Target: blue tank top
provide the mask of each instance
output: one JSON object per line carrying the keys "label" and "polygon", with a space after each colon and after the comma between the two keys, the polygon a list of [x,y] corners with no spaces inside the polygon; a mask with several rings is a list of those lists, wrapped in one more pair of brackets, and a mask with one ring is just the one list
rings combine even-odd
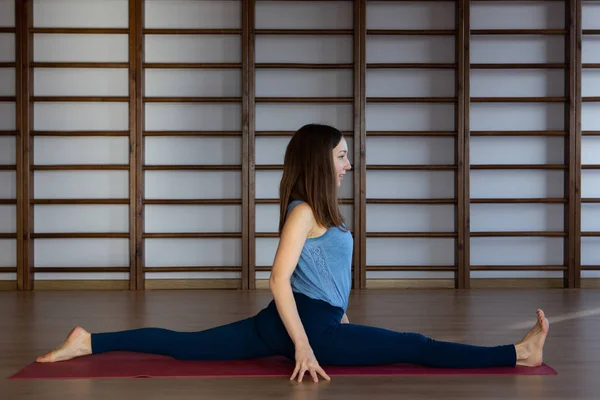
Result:
{"label": "blue tank top", "polygon": [[[322,235],[315,238],[307,238],[300,255],[298,263],[291,277],[291,285],[294,292],[301,293],[311,298],[324,301],[334,306],[339,307],[346,311],[348,304],[348,299],[351,287],[351,271],[353,247],[353,238],[349,230],[345,232],[336,227],[331,227]],[[289,204],[287,211],[289,213],[293,207],[301,203],[302,201],[295,200]]]}

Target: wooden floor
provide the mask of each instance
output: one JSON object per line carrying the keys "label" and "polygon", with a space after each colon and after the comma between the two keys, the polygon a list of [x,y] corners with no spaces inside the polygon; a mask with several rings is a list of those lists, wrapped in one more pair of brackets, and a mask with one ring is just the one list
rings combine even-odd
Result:
{"label": "wooden floor", "polygon": [[9,400],[32,399],[132,399],[134,395],[144,399],[365,399],[518,399],[600,399],[600,289],[569,290],[555,289],[519,290],[475,290],[462,292],[449,290],[372,290],[352,293],[348,314],[351,322],[405,331],[418,331],[435,338],[486,345],[512,343],[520,339],[534,320],[537,306],[545,310],[551,322],[544,360],[558,371],[558,376],[495,376],[473,377],[464,376],[420,377],[334,377],[331,382],[297,384],[284,378],[158,379],[71,380],[57,381],[9,381],[9,376],[61,341],[72,326],[80,324],[92,331],[108,331],[150,326],[159,326],[182,330],[198,330],[233,321],[251,315],[267,304],[271,297],[269,292],[219,291],[73,292],[0,292],[0,398]]}

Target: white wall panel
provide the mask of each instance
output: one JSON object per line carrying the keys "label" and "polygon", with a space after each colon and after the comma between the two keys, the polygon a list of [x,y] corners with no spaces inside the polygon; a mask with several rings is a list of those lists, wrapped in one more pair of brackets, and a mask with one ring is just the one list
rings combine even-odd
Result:
{"label": "white wall panel", "polygon": [[129,198],[129,172],[125,170],[117,170],[115,171],[36,171],[34,175],[33,184],[33,188],[36,198],[59,199],[70,199],[93,198],[97,199],[114,198]]}
{"label": "white wall panel", "polygon": [[145,266],[150,267],[189,266],[239,266],[241,263],[241,239],[145,239]]}
{"label": "white wall panel", "polygon": [[15,171],[0,171],[0,199],[16,199],[16,175]]}
{"label": "white wall panel", "polygon": [[121,267],[129,265],[129,239],[114,239],[36,239],[34,245],[34,263],[35,267]]}
{"label": "white wall panel", "polygon": [[400,103],[396,104],[384,103],[379,104],[367,103],[366,108],[366,131],[451,131],[455,130],[455,108],[453,104],[440,104]]}
{"label": "white wall panel", "polygon": [[82,68],[35,68],[33,75],[34,84],[33,88],[35,96],[127,96],[129,93],[129,71],[124,68],[92,68],[88,69]]}
{"label": "white wall panel", "polygon": [[255,97],[353,97],[353,72],[351,69],[341,70],[297,70],[259,69],[256,71],[255,84],[256,88],[255,93]]}
{"label": "white wall panel", "polygon": [[75,27],[98,28],[124,28],[128,27],[129,21],[129,7],[128,0],[104,0],[100,1],[94,0],[33,0],[33,25],[36,27]]}
{"label": "white wall panel", "polygon": [[342,36],[329,35],[325,36],[309,35],[296,36],[290,35],[280,36],[270,35],[256,35],[255,40],[255,63],[353,63],[353,57],[352,53],[353,45],[352,35]]}
{"label": "white wall panel", "polygon": [[367,198],[413,198],[417,199],[438,198],[453,198],[455,194],[454,171],[381,171],[367,170],[367,185],[366,192]]}
{"label": "white wall panel", "polygon": [[470,226],[471,232],[492,231],[562,231],[565,229],[564,222],[564,204],[470,204]]}
{"label": "white wall panel", "polygon": [[16,70],[13,68],[0,68],[0,96],[16,96]]}
{"label": "white wall panel", "polygon": [[272,238],[257,238],[255,241],[256,245],[255,252],[255,265],[262,267],[272,267],[275,255],[277,250],[278,244],[278,239]]}
{"label": "white wall panel", "polygon": [[145,191],[144,195],[146,199],[218,199],[222,198],[231,199],[237,199],[241,198],[241,171],[145,171]]}
{"label": "white wall panel", "polygon": [[241,232],[242,224],[241,205],[146,205],[145,208],[144,231],[148,233],[187,232]]}
{"label": "white wall panel", "polygon": [[565,27],[565,20],[564,16],[565,8],[563,3],[550,1],[549,2],[531,1],[526,0],[512,3],[502,1],[484,2],[473,2],[471,5],[471,29],[561,29]]}
{"label": "white wall panel", "polygon": [[12,27],[15,26],[15,0],[0,0],[0,10],[3,12],[0,12],[0,26],[8,26]]}
{"label": "white wall panel", "polygon": [[0,62],[15,62],[15,48],[16,50],[15,41],[15,33],[0,33]]}
{"label": "white wall panel", "polygon": [[241,130],[241,105],[233,103],[221,104],[217,104],[203,103],[199,104],[183,103],[176,104],[172,103],[147,103],[144,109],[145,129],[149,131],[230,131]]}
{"label": "white wall panel", "polygon": [[349,131],[353,130],[353,104],[286,104],[260,103],[256,104],[255,113],[256,122],[255,127],[257,131],[269,131],[276,130],[295,131],[304,125],[310,123],[321,123],[331,125],[342,131]]}
{"label": "white wall panel", "polygon": [[146,28],[202,28],[206,29],[213,28],[241,28],[241,1],[219,0],[204,1],[188,0],[145,0],[144,7],[144,20]]}
{"label": "white wall panel", "polygon": [[33,61],[40,62],[128,62],[129,41],[127,34],[43,34],[34,34]]}
{"label": "white wall panel", "polygon": [[366,232],[453,232],[455,229],[455,205],[422,205],[384,204],[367,204],[366,210],[367,218]]}
{"label": "white wall panel", "polygon": [[[270,199],[279,197],[279,186],[282,174],[280,170],[275,171],[267,170],[258,170],[255,175],[255,195],[257,199]],[[353,189],[352,185],[353,181],[353,172],[348,170],[340,186],[338,194],[339,198],[352,198],[353,194]]]}
{"label": "white wall panel", "polygon": [[237,165],[241,164],[241,138],[237,137],[145,137],[145,164],[148,165],[200,165],[233,164]]}
{"label": "white wall panel", "polygon": [[391,2],[374,0],[376,1],[367,1],[367,15],[366,21],[367,29],[453,29],[455,26],[455,6],[453,2],[449,1],[425,2],[413,1]]}
{"label": "white wall panel", "polygon": [[255,27],[258,29],[278,29],[284,27],[287,29],[353,29],[353,6],[352,2],[330,1],[300,1],[257,1],[255,8]]}
{"label": "white wall panel", "polygon": [[0,165],[14,165],[16,162],[16,153],[15,149],[16,143],[16,138],[9,136],[0,136]]}
{"label": "white wall panel", "polygon": [[565,137],[547,137],[531,136],[513,137],[475,136],[470,138],[470,149],[469,151],[471,164],[562,164],[565,162],[564,151]]}
{"label": "white wall panel", "polygon": [[0,102],[0,130],[16,130],[16,107],[14,102]]}
{"label": "white wall panel", "polygon": [[366,164],[388,164],[392,165],[397,164],[455,164],[455,150],[454,152],[455,140],[453,137],[367,137],[366,154]]}
{"label": "white wall panel", "polygon": [[34,224],[36,233],[71,233],[104,232],[129,232],[129,205],[81,205],[34,205]]}
{"label": "white wall panel", "polygon": [[186,63],[197,62],[215,62],[232,63],[241,62],[241,42],[240,35],[182,35],[172,34],[168,35],[148,34],[145,37],[145,52],[144,54],[146,62]]}
{"label": "white wall panel", "polygon": [[391,36],[379,35],[375,36],[369,35],[366,42],[366,64],[373,63],[450,63],[455,62],[455,39],[451,36]]}
{"label": "white wall panel", "polygon": [[129,137],[33,137],[33,146],[34,164],[39,165],[74,164],[129,164]]}
{"label": "white wall panel", "polygon": [[227,69],[223,70],[217,69],[198,70],[190,69],[145,69],[145,85],[144,90],[146,96],[151,97],[163,96],[170,97],[230,97],[241,96],[241,72],[239,68],[237,69]]}
{"label": "white wall panel", "polygon": [[400,265],[441,266],[449,266],[454,264],[454,254],[455,240],[451,238],[367,238],[367,265]]}
{"label": "white wall panel", "polygon": [[521,35],[517,36],[499,35],[476,35],[470,37],[471,55],[471,62],[476,64],[479,63],[560,63],[564,61],[565,42],[562,36],[556,35]]}
{"label": "white wall panel", "polygon": [[563,70],[553,69],[517,69],[508,71],[506,70],[486,70],[474,69],[470,71],[470,95],[473,97],[532,97],[563,96],[565,85],[565,74]]}
{"label": "white wall panel", "polygon": [[455,70],[434,70],[402,69],[398,70],[390,69],[373,69],[367,70],[366,77],[366,97],[450,97],[455,96]]}
{"label": "white wall panel", "polygon": [[593,231],[600,232],[600,204],[596,203],[583,203],[581,206],[581,228],[582,232]]}
{"label": "white wall panel", "polygon": [[86,103],[39,102],[34,104],[33,109],[34,122],[33,123],[35,130],[69,131],[78,130],[103,130],[112,131],[129,129],[129,106],[127,102],[119,103],[92,102]]}
{"label": "white wall panel", "polygon": [[522,170],[518,171],[496,170],[471,170],[470,175],[470,190],[471,198],[540,198],[553,197],[555,198],[564,196],[564,181],[563,179],[564,171],[546,170]]}
{"label": "white wall panel", "polygon": [[0,233],[16,233],[16,225],[17,221],[16,210],[16,205],[0,205]]}
{"label": "white wall panel", "polygon": [[470,118],[471,130],[475,131],[534,130],[564,130],[565,124],[564,105],[557,103],[525,103],[521,104],[505,103],[470,103]]}
{"label": "white wall panel", "polygon": [[16,253],[17,247],[17,241],[14,239],[0,239],[0,253],[3,257],[0,257],[0,267],[3,268],[7,267],[10,268],[14,268],[17,263],[16,259],[17,251]]}
{"label": "white wall panel", "polygon": [[535,237],[503,237],[499,238],[495,237],[489,238],[472,237],[470,249],[471,265],[563,265],[563,238]]}

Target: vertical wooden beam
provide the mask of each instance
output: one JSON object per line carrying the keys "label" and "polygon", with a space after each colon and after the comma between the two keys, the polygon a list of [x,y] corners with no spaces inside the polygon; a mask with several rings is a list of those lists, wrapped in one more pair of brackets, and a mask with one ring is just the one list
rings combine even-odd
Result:
{"label": "vertical wooden beam", "polygon": [[458,268],[455,277],[455,287],[459,289],[468,289],[470,285],[470,225],[469,221],[470,209],[470,187],[469,136],[469,103],[470,97],[469,92],[470,70],[470,0],[457,0],[456,11],[456,30],[457,34],[456,43],[456,94],[457,98],[456,113],[456,126],[457,134],[455,143],[456,149],[456,161],[458,166],[456,174],[456,195],[457,199],[456,218],[457,239],[456,254],[456,264]]}
{"label": "vertical wooden beam", "polygon": [[135,201],[135,261],[132,265],[130,276],[130,286],[137,291],[145,289],[144,268],[144,240],[143,236],[144,228],[144,174],[143,170],[144,160],[144,140],[143,136],[144,124],[144,106],[143,102],[144,84],[144,37],[143,33],[144,21],[144,0],[131,0],[134,7],[130,22],[134,24],[130,29],[130,35],[134,36],[130,40],[130,49],[134,49],[130,56],[130,91],[133,87],[133,95],[130,94],[131,105],[130,110],[135,113],[129,117],[135,120],[129,122],[134,129],[130,134],[134,147],[135,155],[132,156],[135,161],[135,169],[134,173],[135,189],[133,193]]}
{"label": "vertical wooden beam", "polygon": [[135,97],[136,81],[136,31],[135,27],[136,19],[136,0],[129,0],[129,80],[129,173],[129,264],[130,268],[129,277],[129,290],[135,290],[136,286],[136,271],[135,267],[136,263],[136,252],[137,248],[136,241],[136,167],[136,118],[136,95]]}
{"label": "vertical wooden beam", "polygon": [[244,31],[247,36],[243,44],[245,51],[243,61],[243,108],[247,119],[244,123],[243,138],[242,144],[246,157],[243,161],[245,170],[243,178],[245,182],[243,193],[247,201],[242,200],[243,215],[247,225],[247,235],[245,239],[248,265],[248,282],[247,289],[256,289],[256,274],[255,270],[256,260],[256,226],[255,222],[256,218],[255,201],[256,192],[255,183],[255,68],[255,0],[243,0],[244,6],[245,22]]}
{"label": "vertical wooden beam", "polygon": [[32,235],[33,231],[33,208],[31,204],[33,197],[33,172],[31,166],[33,159],[33,142],[30,132],[33,128],[33,106],[30,99],[33,95],[33,72],[30,66],[33,59],[33,35],[30,30],[33,25],[33,5],[32,0],[24,0],[15,2],[16,9],[20,9],[20,19],[15,23],[20,25],[21,40],[20,45],[20,59],[16,65],[20,65],[21,88],[19,101],[21,112],[19,117],[20,121],[19,133],[21,138],[21,148],[22,152],[20,157],[21,165],[21,191],[21,228],[22,232],[21,267],[18,271],[18,290],[33,290],[34,286],[32,269],[34,262],[34,251]]}
{"label": "vertical wooden beam", "polygon": [[565,4],[565,28],[569,31],[565,38],[565,59],[567,67],[565,79],[565,94],[567,101],[565,108],[565,127],[568,133],[565,142],[565,160],[568,164],[568,168],[565,174],[565,194],[567,198],[567,202],[564,214],[565,227],[567,235],[564,245],[564,262],[567,267],[563,279],[565,288],[580,288],[581,265],[580,260],[581,220],[581,196],[580,192],[581,178],[581,120],[580,113],[581,91],[581,42],[582,38],[581,25],[581,0],[567,0]]}
{"label": "vertical wooden beam", "polygon": [[[249,141],[249,67],[248,62],[249,44],[248,40],[250,35],[249,24],[249,7],[253,6],[247,1],[241,1],[241,24],[242,28],[241,45],[241,58],[242,68],[241,72],[242,114],[242,131],[241,146],[242,180],[241,184],[242,202],[242,255],[241,288],[244,290],[254,287],[254,262],[251,269],[249,261],[250,254],[249,250],[250,244],[249,236],[250,228],[249,197],[249,155],[248,151]],[[252,223],[252,230],[254,230],[254,223]]]}
{"label": "vertical wooden beam", "polygon": [[366,135],[365,113],[366,105],[366,13],[366,0],[355,0],[354,5],[354,66],[354,134],[353,139],[354,157],[354,248],[353,261],[354,265],[353,276],[353,289],[366,289],[366,167],[365,163]]}
{"label": "vertical wooden beam", "polygon": [[15,140],[16,162],[16,230],[17,236],[16,240],[17,280],[17,287],[22,290],[23,262],[24,241],[23,200],[23,143],[22,122],[23,110],[22,97],[23,99],[22,91],[23,61],[22,56],[23,52],[22,39],[25,33],[23,24],[24,8],[24,3],[21,1],[15,1],[15,69],[16,121],[16,135]]}

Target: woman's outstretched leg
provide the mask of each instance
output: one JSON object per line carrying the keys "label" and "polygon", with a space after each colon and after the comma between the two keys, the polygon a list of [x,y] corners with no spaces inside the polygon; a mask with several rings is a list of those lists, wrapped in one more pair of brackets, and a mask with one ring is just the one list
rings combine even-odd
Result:
{"label": "woman's outstretched leg", "polygon": [[538,321],[519,343],[496,346],[479,346],[448,342],[438,341],[417,333],[404,333],[373,327],[348,324],[341,324],[321,336],[322,340],[312,346],[316,356],[322,366],[333,365],[380,365],[398,363],[450,368],[478,368],[522,365],[527,366],[539,366],[542,362],[542,351],[549,326],[542,310],[537,310]]}
{"label": "woman's outstretched leg", "polygon": [[71,331],[63,344],[54,350],[38,358],[37,362],[53,362],[66,360],[76,357],[113,351],[129,351],[165,355],[184,360],[218,360],[259,358],[274,355],[274,351],[270,349],[258,335],[255,325],[255,317],[243,320],[197,332],[181,332],[160,328],[144,328],[115,332],[97,333],[91,334],[79,326]]}

